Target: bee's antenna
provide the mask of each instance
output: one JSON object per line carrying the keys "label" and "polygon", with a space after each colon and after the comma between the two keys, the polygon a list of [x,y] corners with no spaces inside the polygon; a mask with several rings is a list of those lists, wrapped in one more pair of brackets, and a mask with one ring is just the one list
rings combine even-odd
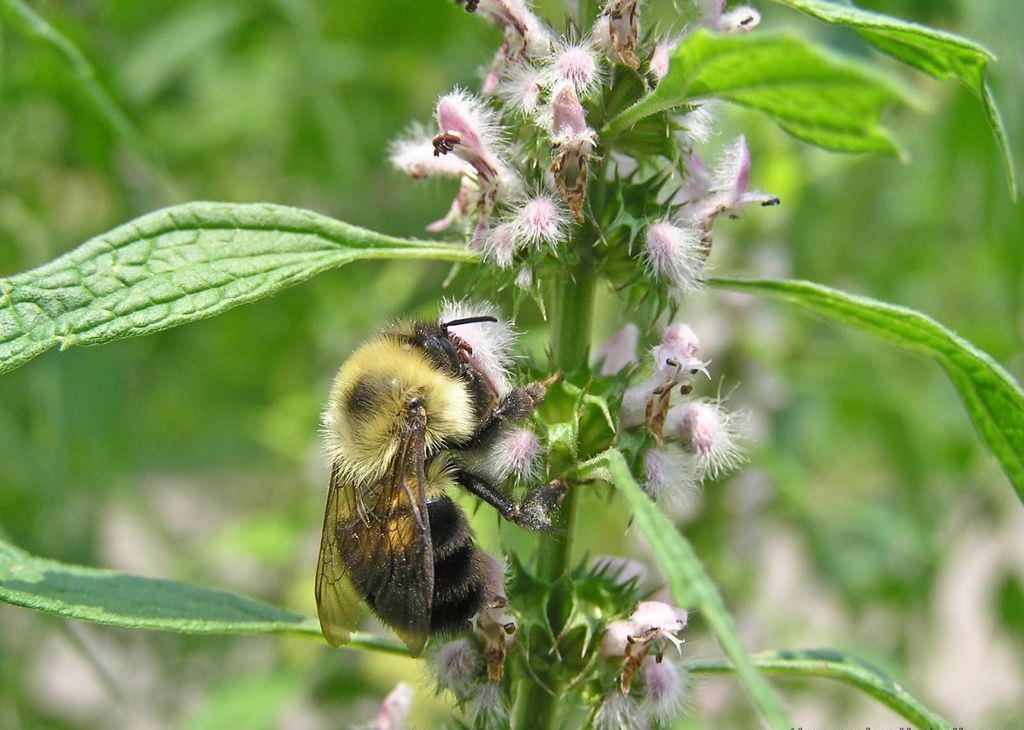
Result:
{"label": "bee's antenna", "polygon": [[452,320],[441,324],[442,329],[446,330],[451,327],[467,324],[486,322],[495,323],[499,320],[492,316],[477,316],[473,317],[469,317]]}

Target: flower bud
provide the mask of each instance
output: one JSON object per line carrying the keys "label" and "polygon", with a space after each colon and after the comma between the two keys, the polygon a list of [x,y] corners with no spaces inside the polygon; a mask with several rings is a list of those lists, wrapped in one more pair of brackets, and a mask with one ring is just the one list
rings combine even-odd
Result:
{"label": "flower bud", "polygon": [[502,480],[512,477],[524,482],[530,482],[535,478],[538,470],[541,449],[539,441],[535,433],[527,428],[517,428],[510,431],[495,444],[492,451],[494,460],[493,471]]}
{"label": "flower bud", "polygon": [[737,467],[743,460],[742,450],[739,445],[740,423],[736,415],[726,411],[718,401],[700,400],[678,405],[670,409],[666,421],[666,431],[678,439],[695,457],[704,476],[716,477]]}
{"label": "flower bud", "polygon": [[515,279],[515,285],[522,290],[527,291],[533,288],[534,284],[534,278],[532,269],[524,266],[518,272]]}
{"label": "flower bud", "polygon": [[547,246],[554,248],[567,237],[570,223],[563,206],[553,198],[547,195],[538,195],[526,200],[515,210],[510,219],[517,245],[537,247]]}
{"label": "flower bud", "polygon": [[693,456],[685,452],[677,446],[667,445],[661,448],[651,448],[644,454],[645,478],[644,489],[654,499],[673,504],[680,504],[697,489],[702,473]]}
{"label": "flower bud", "polygon": [[533,66],[525,62],[509,64],[496,88],[497,95],[512,109],[525,116],[533,115],[539,110],[543,82],[541,72]]}
{"label": "flower bud", "polygon": [[596,90],[601,81],[601,67],[593,47],[589,42],[560,43],[547,59],[543,75],[545,86],[556,86],[564,82],[571,85],[579,97],[586,97]]}
{"label": "flower bud", "polygon": [[680,41],[678,37],[660,39],[656,44],[648,65],[649,71],[656,83],[661,81],[669,72],[671,60],[671,56]]}
{"label": "flower bud", "polygon": [[600,359],[604,359],[599,374],[606,375],[614,375],[630,365],[637,362],[637,346],[639,335],[639,328],[634,323],[627,323],[624,327],[610,337],[601,347],[598,354]]}
{"label": "flower bud", "polygon": [[483,251],[485,259],[492,261],[501,268],[508,268],[512,266],[515,254],[518,247],[516,237],[516,230],[514,225],[510,223],[502,223],[489,231],[483,241]]}
{"label": "flower bud", "polygon": [[641,671],[643,680],[644,710],[661,725],[669,725],[683,714],[687,697],[688,678],[685,672],[676,663],[664,658],[659,661],[657,657],[648,656],[644,661]]}
{"label": "flower bud", "polygon": [[594,719],[593,727],[597,730],[644,730],[648,725],[642,705],[635,699],[615,689],[603,699]]}
{"label": "flower bud", "polygon": [[507,727],[507,711],[502,698],[500,689],[496,684],[484,683],[479,686],[470,701],[467,710],[471,725],[475,728],[481,728],[485,730],[494,730]]}
{"label": "flower bud", "polygon": [[682,293],[688,293],[701,287],[706,250],[702,233],[693,226],[678,226],[666,221],[659,221],[648,226],[645,237],[644,248],[644,259],[647,267],[654,278],[667,282],[672,288]]}
{"label": "flower bud", "polygon": [[464,697],[476,677],[481,658],[479,654],[467,639],[460,639],[444,644],[439,650],[434,658],[434,666],[438,687],[452,691],[459,698]]}

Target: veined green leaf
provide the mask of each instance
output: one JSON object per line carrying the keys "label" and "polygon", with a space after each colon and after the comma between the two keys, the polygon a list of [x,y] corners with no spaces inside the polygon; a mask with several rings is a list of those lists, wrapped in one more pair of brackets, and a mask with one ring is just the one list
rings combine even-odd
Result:
{"label": "veined green leaf", "polygon": [[[950,723],[932,711],[902,686],[876,667],[857,658],[832,649],[810,649],[806,650],[784,650],[754,654],[751,658],[753,664],[760,672],[786,676],[827,678],[836,680],[860,689],[898,713],[916,727],[934,730],[941,730],[952,727]],[[687,670],[693,674],[719,674],[736,672],[735,667],[725,660],[699,660],[685,663]]]}
{"label": "veined green leaf", "polygon": [[828,53],[804,40],[792,36],[760,33],[724,36],[698,31],[682,41],[674,53],[668,74],[652,92],[612,119],[603,130],[603,135],[613,137],[650,115],[694,101],[717,98],[762,111],[772,117],[788,132],[802,140],[828,149],[845,152],[876,152],[899,154],[899,148],[880,122],[881,111],[901,97],[899,91],[881,76],[861,65]]}
{"label": "veined green leaf", "polygon": [[961,36],[841,3],[824,0],[774,0],[779,3],[801,11],[827,23],[849,26],[881,51],[938,79],[956,78],[962,81],[981,102],[1002,154],[1012,197],[1017,197],[1016,173],[1010,144],[999,112],[986,81],[987,64],[996,59],[988,49]]}
{"label": "veined green leaf", "polygon": [[[0,539],[0,601],[56,615],[125,628],[160,630],[192,634],[246,634],[291,633],[322,636],[317,620],[241,595],[169,580],[142,577],[106,570],[66,564],[34,556]],[[349,646],[401,654],[407,653],[403,646],[393,641],[356,632]]]}
{"label": "veined green leaf", "polygon": [[959,392],[978,431],[1000,463],[1020,499],[1024,502],[1024,393],[1011,375],[987,354],[929,317],[913,310],[846,293],[807,281],[715,278],[708,283],[719,288],[767,294],[796,304],[825,317],[881,336],[907,348],[923,352],[935,358],[942,366]]}
{"label": "veined green leaf", "polygon": [[428,259],[452,261],[475,261],[478,255],[464,247],[388,237],[302,209],[266,204],[234,204],[197,202],[155,211],[90,240],[70,252],[34,270],[0,280],[0,373],[13,369],[54,346],[93,345],[128,336],[142,335],[215,315],[237,305],[258,300],[323,271],[355,261],[374,259]]}
{"label": "veined green leaf", "polygon": [[622,453],[615,449],[610,449],[586,464],[583,469],[584,475],[607,479],[622,492],[630,506],[635,524],[648,543],[667,581],[674,600],[683,607],[695,609],[713,630],[721,646],[736,668],[737,673],[753,704],[772,728],[790,728],[791,724],[781,700],[769,683],[758,673],[737,635],[734,623],[724,604],[716,586],[706,573],[699,559],[686,539],[636,482]]}

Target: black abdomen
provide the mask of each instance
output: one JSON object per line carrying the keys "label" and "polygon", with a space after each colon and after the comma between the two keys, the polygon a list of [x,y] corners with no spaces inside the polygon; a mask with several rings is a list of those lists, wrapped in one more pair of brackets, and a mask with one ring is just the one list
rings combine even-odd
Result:
{"label": "black abdomen", "polygon": [[433,549],[434,571],[434,583],[430,622],[430,633],[452,633],[468,629],[470,620],[482,607],[485,594],[484,573],[482,567],[483,557],[475,547],[473,533],[462,510],[445,495],[427,504]]}

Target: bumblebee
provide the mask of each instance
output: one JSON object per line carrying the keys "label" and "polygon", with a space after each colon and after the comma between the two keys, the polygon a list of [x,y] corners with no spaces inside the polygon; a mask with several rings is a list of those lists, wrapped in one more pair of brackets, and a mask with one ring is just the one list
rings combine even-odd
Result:
{"label": "bumblebee", "polygon": [[[315,583],[318,616],[325,637],[332,646],[344,645],[366,606],[401,638],[414,656],[420,654],[429,636],[455,633],[469,627],[470,618],[500,594],[487,581],[489,556],[478,549],[466,515],[444,492],[457,485],[494,507],[503,518],[528,529],[543,530],[550,526],[548,515],[562,497],[557,483],[533,490],[520,502],[510,499],[488,475],[470,472],[460,455],[481,454],[494,444],[507,424],[526,419],[545,397],[547,383],[532,383],[524,388],[509,388],[503,367],[510,342],[507,326],[489,314],[446,318],[439,323],[411,322],[392,325],[355,351],[336,374],[323,420],[326,444],[332,467]],[[485,328],[497,328],[489,338]]]}

